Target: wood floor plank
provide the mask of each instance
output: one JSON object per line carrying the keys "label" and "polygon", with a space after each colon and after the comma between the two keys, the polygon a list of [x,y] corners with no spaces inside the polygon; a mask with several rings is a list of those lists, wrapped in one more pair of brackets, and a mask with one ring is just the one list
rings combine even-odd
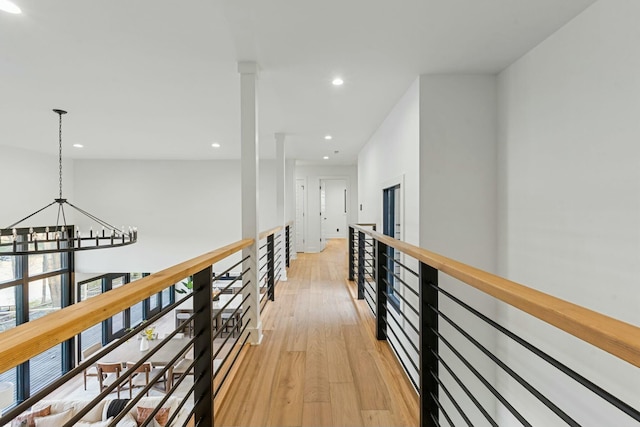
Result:
{"label": "wood floor plank", "polygon": [[312,323],[309,327],[309,332],[305,372],[304,389],[304,402],[330,402],[329,372],[326,339],[323,326],[319,323]]}
{"label": "wood floor plank", "polygon": [[305,364],[305,352],[282,352],[275,383],[273,388],[272,407],[279,409],[276,411],[270,411],[269,421],[267,425],[274,426],[299,426],[302,424],[303,404],[303,383]]}
{"label": "wood floor plank", "polygon": [[330,402],[305,402],[303,409],[303,421],[302,426],[307,427],[329,427],[334,425],[332,413],[332,407]]}
{"label": "wood floor plank", "polygon": [[362,426],[363,422],[357,394],[354,384],[349,382],[343,383],[331,383],[331,400],[332,414],[334,425],[339,426]]}
{"label": "wood floor plank", "polygon": [[361,408],[364,410],[388,410],[390,398],[386,386],[383,381],[372,354],[368,351],[362,335],[360,326],[344,325],[343,330],[349,359],[353,374],[354,381],[360,397]]}
{"label": "wood floor plank", "polygon": [[395,421],[390,411],[386,410],[364,410],[360,412],[363,419],[363,426],[368,427],[390,427],[398,425]]}

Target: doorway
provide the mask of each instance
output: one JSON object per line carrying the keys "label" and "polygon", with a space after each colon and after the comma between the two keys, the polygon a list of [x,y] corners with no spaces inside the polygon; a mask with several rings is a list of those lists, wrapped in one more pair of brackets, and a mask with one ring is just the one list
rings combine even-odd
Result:
{"label": "doorway", "polygon": [[306,198],[305,191],[305,179],[296,179],[296,206],[295,225],[296,243],[295,247],[297,252],[305,252],[305,241],[304,237],[305,229],[305,202]]}
{"label": "doorway", "polygon": [[321,227],[322,247],[326,244],[326,239],[337,238],[347,238],[347,232],[348,199],[347,184],[346,179],[321,179],[320,184]]}

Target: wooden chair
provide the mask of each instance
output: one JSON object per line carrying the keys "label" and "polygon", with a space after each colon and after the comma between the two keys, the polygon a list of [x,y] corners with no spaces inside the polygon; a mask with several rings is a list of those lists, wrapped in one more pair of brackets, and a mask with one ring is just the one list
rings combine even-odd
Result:
{"label": "wooden chair", "polygon": [[[102,347],[101,343],[95,343],[82,351],[82,361],[86,360],[93,354],[100,350]],[[87,377],[98,377],[98,373],[96,364],[94,364],[83,371],[84,381],[84,390],[87,390]]]}
{"label": "wooden chair", "polygon": [[168,385],[169,389],[173,387],[174,381],[179,378],[183,375],[194,375],[193,368],[188,371],[187,370],[189,366],[193,361],[193,359],[181,358],[170,370],[170,381]]}
{"label": "wooden chair", "polygon": [[[129,390],[130,398],[132,398],[132,389],[135,387],[144,387],[149,384],[150,375],[153,369],[152,364],[149,362],[144,363],[134,370],[130,371],[135,364],[135,362],[127,362],[126,366],[129,372]],[[147,397],[149,394],[147,391]]]}
{"label": "wooden chair", "polygon": [[[119,363],[97,363],[98,378],[100,387],[100,391],[102,391],[106,388],[112,384],[119,378],[122,371],[122,364],[118,362]],[[123,386],[121,384],[117,386],[117,394],[118,400],[120,397],[120,391]]]}

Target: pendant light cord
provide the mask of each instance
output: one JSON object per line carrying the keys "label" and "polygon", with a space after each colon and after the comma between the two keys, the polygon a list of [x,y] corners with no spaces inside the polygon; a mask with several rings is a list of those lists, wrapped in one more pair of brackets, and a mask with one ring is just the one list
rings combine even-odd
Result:
{"label": "pendant light cord", "polygon": [[59,198],[62,199],[62,113],[58,113],[59,115]]}

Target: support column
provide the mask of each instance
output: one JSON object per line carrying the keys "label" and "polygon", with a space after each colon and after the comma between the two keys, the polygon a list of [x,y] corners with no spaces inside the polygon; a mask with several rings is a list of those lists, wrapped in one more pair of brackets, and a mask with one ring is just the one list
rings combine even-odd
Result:
{"label": "support column", "polygon": [[249,321],[247,331],[250,335],[249,340],[250,344],[259,344],[262,339],[262,324],[260,316],[258,270],[259,235],[258,222],[258,208],[259,204],[258,195],[259,159],[258,138],[257,103],[257,82],[258,68],[256,62],[238,62],[238,71],[240,75],[241,141],[241,183],[242,205],[242,239],[253,239],[255,244],[243,250],[243,258],[248,258],[243,263],[243,270],[248,272],[244,279],[250,283],[243,291],[243,298],[247,298],[248,316]]}
{"label": "support column", "polygon": [[[285,153],[285,133],[275,133],[276,147],[276,194],[277,214],[278,222],[284,226],[286,225],[285,202],[285,174],[286,170]],[[286,263],[284,259],[286,255],[286,246],[284,228],[283,228],[280,246],[281,246],[281,281],[287,281],[287,276]]]}

